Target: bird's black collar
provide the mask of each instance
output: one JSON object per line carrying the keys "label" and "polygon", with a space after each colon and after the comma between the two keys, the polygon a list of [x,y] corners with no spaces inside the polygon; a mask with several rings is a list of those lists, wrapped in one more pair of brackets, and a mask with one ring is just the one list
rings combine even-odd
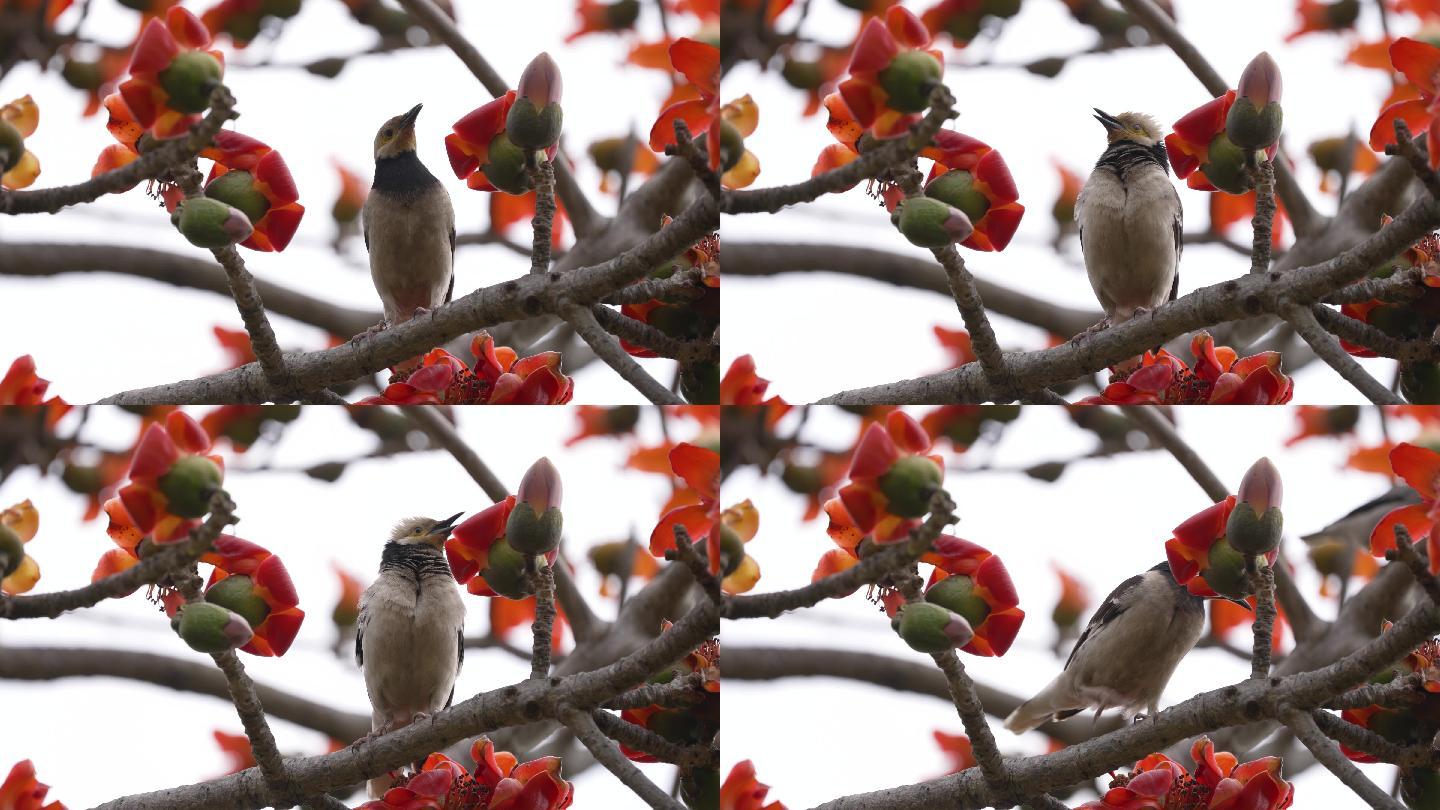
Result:
{"label": "bird's black collar", "polygon": [[414,193],[440,183],[422,163],[414,151],[410,150],[397,156],[377,159],[375,165],[375,175],[372,189],[383,193],[398,194]]}

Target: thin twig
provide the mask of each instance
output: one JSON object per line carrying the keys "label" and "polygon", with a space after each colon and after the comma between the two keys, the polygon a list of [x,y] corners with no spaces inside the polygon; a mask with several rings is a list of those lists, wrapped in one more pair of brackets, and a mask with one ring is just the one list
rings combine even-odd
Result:
{"label": "thin twig", "polygon": [[1262,160],[1258,165],[1255,174],[1255,213],[1252,218],[1252,227],[1253,233],[1251,274],[1263,273],[1269,268],[1271,261],[1273,222],[1276,211],[1274,195],[1275,188],[1274,165],[1271,160]]}
{"label": "thin twig", "polygon": [[531,274],[544,274],[550,268],[553,226],[556,209],[554,164],[541,153],[538,157],[538,163],[530,172],[536,195],[535,214],[532,219],[533,235],[531,254]]}
{"label": "thin twig", "polygon": [[683,400],[657,381],[647,372],[621,347],[616,339],[602,328],[589,308],[577,305],[573,305],[560,311],[562,316],[601,359],[609,365],[624,379],[654,404],[686,404]]}
{"label": "thin twig", "polygon": [[677,522],[674,527],[675,547],[666,551],[666,560],[677,559],[689,568],[696,581],[710,600],[718,605],[722,602],[720,578],[711,571],[709,561],[697,551],[685,526]]}
{"label": "thin twig", "polygon": [[1257,604],[1254,620],[1252,624],[1253,636],[1253,644],[1251,658],[1251,679],[1266,679],[1270,674],[1273,632],[1276,614],[1275,601],[1275,579],[1272,567],[1263,558],[1252,556],[1246,561],[1256,568],[1255,577],[1258,583],[1255,589]]}
{"label": "thin twig", "polygon": [[538,569],[535,575],[535,617],[532,624],[533,640],[531,659],[531,679],[539,679],[547,677],[550,670],[554,620],[556,615],[555,604],[555,584],[552,567],[542,557],[538,558]]}
{"label": "thin twig", "polygon": [[1404,805],[1392,798],[1367,777],[1346,758],[1333,741],[1325,737],[1309,714],[1294,709],[1282,715],[1282,720],[1311,753],[1344,784],[1372,807],[1387,810],[1404,810]]}
{"label": "thin twig", "polygon": [[589,713],[572,710],[561,713],[560,719],[576,736],[598,761],[651,807],[660,810],[685,810],[685,807],[652,782],[631,763],[613,742],[601,732]]}
{"label": "thin twig", "polygon": [[1394,529],[1396,543],[1395,548],[1386,554],[1387,559],[1400,559],[1410,571],[1416,582],[1420,585],[1432,602],[1440,606],[1440,582],[1430,571],[1426,560],[1417,552],[1407,527],[1401,523],[1397,522]]}
{"label": "thin twig", "polygon": [[1292,304],[1282,307],[1279,313],[1311,347],[1317,355],[1375,404],[1381,405],[1394,404],[1406,404],[1404,400],[1378,381],[1361,367],[1340,345],[1334,336],[1322,328],[1308,307]]}

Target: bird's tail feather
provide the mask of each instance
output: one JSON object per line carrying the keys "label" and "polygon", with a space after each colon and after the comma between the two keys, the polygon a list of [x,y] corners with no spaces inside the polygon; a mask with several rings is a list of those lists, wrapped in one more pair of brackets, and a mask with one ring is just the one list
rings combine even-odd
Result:
{"label": "bird's tail feather", "polygon": [[1070,716],[1083,707],[1082,703],[1059,684],[1057,679],[1039,693],[1016,708],[1004,721],[1004,727],[1017,734],[1029,731],[1052,720]]}

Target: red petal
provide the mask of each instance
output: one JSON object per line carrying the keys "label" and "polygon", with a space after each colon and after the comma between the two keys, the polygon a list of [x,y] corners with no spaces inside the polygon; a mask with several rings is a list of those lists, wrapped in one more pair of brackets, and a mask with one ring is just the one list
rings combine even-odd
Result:
{"label": "red petal", "polygon": [[1396,143],[1394,128],[1394,122],[1397,118],[1405,121],[1413,134],[1426,130],[1431,126],[1432,115],[1426,102],[1419,100],[1409,100],[1393,104],[1383,110],[1371,130],[1369,138],[1369,147],[1378,152],[1383,152],[1386,147]]}
{"label": "red petal", "polygon": [[167,28],[177,42],[186,49],[197,50],[208,47],[212,41],[208,30],[201,20],[192,13],[179,6],[173,6],[167,11],[166,20]]}
{"label": "red petal", "polygon": [[886,26],[899,44],[911,49],[920,49],[930,44],[931,35],[921,19],[900,5],[893,5],[886,12]]}
{"label": "red petal", "polygon": [[1190,112],[1174,123],[1173,130],[1177,135],[1194,144],[1208,145],[1215,135],[1224,129],[1226,118],[1237,94],[1231,89],[1224,95],[1214,99]]}
{"label": "red petal", "polygon": [[681,443],[669,453],[669,457],[673,471],[703,498],[715,501],[719,496],[719,478],[720,458],[718,452],[687,443]]}
{"label": "red petal", "polygon": [[1025,612],[1017,607],[1007,611],[990,613],[976,630],[976,635],[970,643],[961,648],[963,651],[982,656],[1003,656],[1011,646],[1024,620]]}
{"label": "red petal", "polygon": [[181,451],[192,454],[199,454],[207,452],[211,447],[210,437],[203,427],[191,417],[180,411],[174,411],[166,416],[166,430],[176,445]]}
{"label": "red petal", "polygon": [[1009,243],[1017,230],[1025,210],[1024,206],[1018,203],[1011,203],[1004,206],[990,208],[979,222],[975,224],[975,232],[961,244],[972,249],[987,251],[1002,251]]}
{"label": "red petal", "polygon": [[929,450],[931,446],[931,440],[929,435],[917,421],[904,412],[896,410],[887,415],[886,429],[889,434],[894,441],[898,449],[911,454],[920,454]]}
{"label": "red petal", "polygon": [[674,128],[674,121],[678,119],[684,121],[692,135],[697,137],[702,132],[707,130],[714,116],[713,106],[704,100],[690,99],[667,107],[652,126],[649,138],[649,145],[654,151],[663,152],[665,147],[676,143]]}
{"label": "red petal", "polygon": [[1401,37],[1391,44],[1389,51],[1392,64],[1414,85],[1426,93],[1433,95],[1437,93],[1436,75],[1440,70],[1440,48],[1406,37]]}
{"label": "red petal", "polygon": [[479,167],[479,159],[465,151],[463,139],[457,134],[453,133],[446,136],[444,141],[447,154],[453,171],[457,178],[463,179],[467,177]]}
{"label": "red petal", "polygon": [[1407,443],[1401,443],[1392,450],[1389,456],[1393,471],[1402,478],[1424,498],[1432,500],[1438,498],[1436,484],[1440,474],[1440,454],[1430,449]]}
{"label": "red petal", "polygon": [[900,458],[900,454],[888,432],[877,423],[872,423],[867,429],[855,451],[849,475],[852,479],[877,477],[885,473]]}
{"label": "red petal", "polygon": [[877,72],[887,67],[900,50],[899,46],[893,34],[879,18],[871,18],[866,24],[855,44],[849,68],[849,73]]}
{"label": "red petal", "polygon": [[453,132],[473,147],[487,147],[491,140],[505,128],[506,118],[517,94],[512,90],[476,109],[459,120],[452,126]]}
{"label": "red petal", "polygon": [[1418,541],[1429,534],[1435,525],[1435,521],[1430,517],[1428,504],[1413,504],[1396,509],[1387,514],[1373,530],[1370,539],[1370,549],[1373,556],[1382,557],[1396,545],[1394,530],[1397,525],[1404,525],[1411,535],[1412,540]]}
{"label": "red petal", "polygon": [[157,18],[152,18],[146,25],[135,45],[129,71],[133,76],[153,75],[166,68],[180,52],[180,48],[170,30]]}
{"label": "red petal", "polygon": [[1219,537],[1223,536],[1226,523],[1235,503],[1235,497],[1232,495],[1192,516],[1174,529],[1174,538],[1195,549],[1208,549]]}
{"label": "red petal", "polygon": [[998,556],[990,555],[979,567],[973,577],[976,584],[984,587],[992,598],[986,600],[994,608],[1004,609],[1018,605],[1018,593],[1006,568]]}
{"label": "red petal", "polygon": [[488,550],[498,537],[503,536],[510,513],[515,503],[515,496],[507,496],[505,499],[483,510],[455,526],[451,533],[455,541],[476,550]]}
{"label": "red petal", "polygon": [[657,557],[663,557],[666,551],[674,547],[675,543],[674,529],[675,525],[683,525],[689,533],[693,542],[709,536],[714,520],[709,508],[703,505],[693,504],[669,511],[665,514],[652,532],[649,542],[649,551]]}
{"label": "red petal", "polygon": [[669,50],[672,65],[705,94],[715,96],[719,94],[720,74],[720,52],[716,46],[688,38],[682,37],[672,44]]}
{"label": "red petal", "polygon": [[274,608],[288,608],[298,605],[298,595],[292,579],[280,558],[273,554],[262,561],[253,575],[254,582],[266,590],[271,598],[266,600]]}
{"label": "red petal", "polygon": [[180,455],[171,437],[159,423],[152,423],[146,430],[134,453],[128,475],[132,478],[141,478],[156,477],[168,471]]}

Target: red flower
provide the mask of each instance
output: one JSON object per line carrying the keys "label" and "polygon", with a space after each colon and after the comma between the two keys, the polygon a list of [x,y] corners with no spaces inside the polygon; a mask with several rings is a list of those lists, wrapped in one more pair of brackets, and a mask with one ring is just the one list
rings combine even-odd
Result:
{"label": "red flower", "polygon": [[4,781],[0,783],[0,810],[66,810],[65,805],[58,801],[43,803],[50,787],[37,781],[34,766],[31,760],[26,759],[15,764]]}
{"label": "red flower", "polygon": [[[680,745],[701,746],[710,744],[720,729],[720,640],[711,638],[689,652],[683,659],[652,677],[652,682],[670,682],[698,672],[701,676],[701,699],[690,706],[673,708],[657,704],[624,710],[621,714],[622,720],[664,735]],[[620,744],[621,751],[630,759],[639,762],[652,762],[659,761],[653,755]],[[670,628],[671,623],[666,621],[662,623],[662,633]]]}
{"label": "red flower", "polygon": [[578,421],[578,432],[566,440],[566,446],[570,446],[590,437],[632,434],[641,414],[639,406],[618,406],[612,407],[589,405],[578,405],[573,409]]}
{"label": "red flower", "polygon": [[[530,596],[519,600],[500,598],[490,599],[488,606],[490,635],[499,639],[506,639],[515,628],[531,627],[536,617],[536,597]],[[559,654],[564,650],[564,630],[566,626],[563,609],[557,603],[552,636],[552,652]]]}
{"label": "red flower", "polygon": [[[1232,151],[1238,150],[1225,136],[1227,116],[1236,99],[1236,92],[1230,89],[1225,94],[1202,105],[1175,122],[1172,133],[1165,137],[1164,144],[1171,165],[1177,177],[1185,178],[1190,188],[1203,191],[1222,191],[1202,168],[1212,166],[1211,171],[1231,171]],[[1232,193],[1243,193],[1245,189],[1236,186],[1243,180],[1226,176],[1223,190]],[[1212,154],[1212,149],[1219,143],[1229,145],[1224,154]],[[1266,151],[1267,158],[1273,158],[1279,147],[1271,146]]]}
{"label": "red flower", "polygon": [[361,405],[458,404],[502,405],[561,404],[568,403],[573,395],[573,380],[561,372],[561,355],[557,352],[544,352],[521,359],[511,347],[495,347],[493,338],[483,330],[472,338],[471,351],[477,360],[473,368],[440,347],[425,354],[420,368],[403,376],[397,374],[381,394],[359,401]]}
{"label": "red flower", "polygon": [[340,177],[341,189],[332,208],[332,217],[341,224],[353,222],[360,214],[368,194],[369,189],[361,177],[338,161],[331,161]]}
{"label": "red flower", "polygon": [[1079,404],[1285,404],[1293,397],[1293,380],[1282,372],[1280,353],[1272,351],[1237,359],[1237,353],[1228,347],[1216,347],[1209,333],[1201,333],[1192,340],[1191,350],[1197,361],[1193,368],[1162,348],[1158,354],[1146,351],[1139,368],[1120,379],[1112,382],[1098,395],[1081,400]]}
{"label": "red flower", "polygon": [[1434,530],[1440,515],[1440,494],[1437,490],[1437,483],[1440,479],[1440,454],[1427,448],[1407,443],[1400,443],[1389,454],[1392,470],[1420,495],[1421,503],[1401,507],[1391,511],[1373,529],[1370,540],[1370,551],[1375,556],[1380,557],[1395,546],[1395,526],[1404,524],[1414,542],[1424,542],[1429,558],[1430,573],[1440,572],[1440,534]]}
{"label": "red flower", "polygon": [[1138,810],[1143,808],[1202,807],[1212,810],[1283,810],[1293,805],[1294,787],[1280,777],[1282,763],[1279,757],[1264,757],[1239,765],[1236,756],[1227,752],[1216,753],[1209,737],[1203,737],[1192,744],[1191,755],[1196,764],[1193,774],[1187,772],[1184,767],[1162,754],[1154,753],[1137,762],[1129,775],[1114,776],[1109,789],[1100,799],[1080,805],[1076,810],[1104,810],[1117,807]]}
{"label": "red flower", "polygon": [[47,410],[46,423],[47,427],[51,427],[73,407],[58,397],[44,398],[50,382],[38,377],[33,356],[23,355],[13,361],[9,369],[0,380],[0,405],[44,406]]}
{"label": "red flower", "polygon": [[219,326],[213,326],[212,331],[221,347],[229,355],[227,369],[234,369],[257,361],[248,332],[243,329],[237,330],[229,329]]}
{"label": "red flower", "polygon": [[[507,117],[517,95],[515,90],[510,91],[470,112],[453,125],[451,134],[445,137],[445,145],[452,168],[457,178],[466,180],[469,187],[474,190],[519,194],[529,190],[528,179],[522,175],[512,179],[511,174],[519,170],[510,162],[510,153],[516,149],[504,134]],[[558,144],[545,150],[547,158],[553,159],[558,150]],[[492,149],[504,144],[505,152],[492,155]],[[492,156],[495,167],[489,171],[497,177],[487,177],[486,168],[492,164]],[[506,187],[500,188],[493,183],[497,178]]]}
{"label": "red flower", "polygon": [[[1221,593],[1234,597],[1248,595],[1240,592],[1244,587],[1243,556],[1231,548],[1225,538],[1227,522],[1236,502],[1235,496],[1231,495],[1191,517],[1174,529],[1172,538],[1165,543],[1166,556],[1174,579],[1192,594],[1203,597],[1215,597]],[[1272,565],[1278,555],[1278,548],[1263,556]],[[1223,549],[1215,551],[1214,546],[1224,543]]]}
{"label": "red flower", "polygon": [[158,422],[148,427],[135,450],[128,475],[130,482],[119,490],[119,498],[132,525],[143,535],[149,535],[158,543],[174,542],[184,538],[198,522],[199,515],[174,513],[176,508],[191,514],[205,496],[203,492],[195,492],[190,502],[174,505],[162,489],[166,485],[161,481],[183,461],[187,465],[194,464],[189,459],[206,459],[215,466],[223,478],[224,460],[217,455],[205,455],[211,448],[211,439],[196,421],[182,412],[174,411],[167,415],[163,428]]}
{"label": "red flower", "polygon": [[567,36],[565,42],[571,42],[589,33],[612,32],[632,29],[640,11],[640,3],[636,0],[617,0],[613,2],[601,2],[601,0],[578,0],[576,10],[579,28]]}
{"label": "red flower", "polygon": [[[855,449],[849,474],[850,482],[838,491],[846,515],[862,535],[871,534],[877,542],[885,543],[903,538],[928,510],[929,495],[910,484],[912,480],[924,479],[932,492],[942,478],[943,462],[942,457],[924,455],[931,447],[931,439],[919,423],[900,410],[887,414],[885,426],[875,423],[869,426]],[[905,503],[893,502],[892,495],[904,495]],[[893,478],[888,475],[893,471],[898,474]]]}
{"label": "red flower", "polygon": [[441,753],[433,753],[426,759],[419,772],[393,787],[381,799],[364,803],[356,810],[562,810],[572,805],[574,794],[573,785],[561,778],[561,760],[557,757],[545,757],[521,764],[512,753],[495,751],[493,743],[487,738],[481,738],[472,746],[471,756],[477,763],[472,775],[461,764]]}
{"label": "red flower", "polygon": [[[959,649],[977,656],[1003,656],[1011,646],[1024,620],[1025,612],[1018,607],[1018,595],[1009,574],[1001,559],[976,543],[942,533],[921,560],[934,566],[926,586],[927,600],[938,603],[965,617],[974,631],[974,639]],[[947,595],[963,592],[966,597],[958,602],[947,604]],[[951,584],[937,589],[939,584],[953,577],[957,580]]]}
{"label": "red flower", "polygon": [[1088,606],[1090,599],[1088,590],[1082,582],[1055,565],[1055,570],[1061,582],[1061,593],[1052,612],[1052,619],[1058,627],[1067,628],[1075,626]]}
{"label": "red flower", "polygon": [[938,746],[950,761],[946,775],[959,773],[976,765],[977,761],[973,753],[973,748],[968,736],[964,734],[950,734],[936,729],[932,734]]}
{"label": "red flower", "polygon": [[164,23],[157,19],[151,19],[142,32],[135,46],[129,69],[130,78],[119,85],[119,92],[134,121],[158,139],[181,137],[199,119],[204,107],[196,111],[190,99],[174,99],[164,85],[165,79],[162,75],[180,57],[195,53],[207,54],[215,60],[223,72],[224,55],[216,50],[205,50],[211,43],[211,35],[202,22],[187,10],[177,6],[168,9]]}
{"label": "red flower", "polygon": [[[870,131],[876,138],[885,139],[903,135],[928,105],[928,88],[924,83],[905,88],[905,97],[893,97],[886,84],[895,89],[898,85],[886,71],[893,66],[909,70],[913,67],[921,75],[934,74],[931,80],[938,84],[945,58],[939,50],[926,50],[931,43],[931,35],[919,18],[899,5],[886,10],[883,22],[878,17],[870,19],[862,30],[853,50],[849,67],[850,77],[839,83],[839,91],[849,111],[862,128]],[[922,70],[925,55],[934,60],[933,68]],[[897,58],[904,64],[896,66]]]}
{"label": "red flower", "polygon": [[332,620],[339,628],[346,628],[354,626],[358,622],[359,602],[365,588],[364,584],[358,579],[341,568],[338,564],[334,564],[333,568],[340,582],[341,592],[332,613]]}
{"label": "red flower", "polygon": [[[137,144],[138,140],[145,132],[145,128],[137,123],[121,95],[117,92],[106,97],[102,103],[108,114],[106,128],[118,143],[103,148],[92,170],[92,177],[120,168],[138,159],[139,155]],[[113,193],[123,193],[127,188]]]}
{"label": "red flower", "polygon": [[1330,437],[1346,435],[1354,432],[1360,416],[1360,409],[1356,406],[1341,406],[1331,407],[1302,405],[1295,408],[1298,432],[1286,440],[1286,446],[1290,446],[1310,437]]}
{"label": "red flower", "polygon": [[786,810],[785,805],[778,801],[765,803],[770,787],[757,781],[754,763],[748,759],[734,764],[721,787],[719,810]]}
{"label": "red flower", "polygon": [[1359,3],[1335,2],[1331,0],[1297,0],[1296,12],[1299,18],[1297,29],[1286,36],[1285,41],[1292,41],[1308,33],[1342,30],[1352,28],[1358,15]]}
{"label": "red flower", "polygon": [[720,401],[721,405],[763,407],[767,410],[766,419],[767,426],[772,426],[790,410],[791,406],[778,396],[763,398],[771,381],[758,377],[753,357],[747,354],[736,358],[721,380]]}
{"label": "red flower", "polygon": [[720,569],[720,532],[714,530],[719,519],[720,457],[718,452],[689,443],[681,443],[668,453],[672,472],[686,483],[698,502],[676,507],[665,513],[652,532],[649,542],[649,550],[655,557],[662,557],[675,546],[674,526],[683,524],[694,543],[706,538],[706,552],[712,573],[718,573]]}
{"label": "red flower", "polygon": [[[261,546],[231,535],[220,535],[209,552],[201,557],[201,561],[214,566],[206,587],[207,597],[243,614],[255,632],[252,640],[240,649],[255,655],[267,657],[283,656],[291,645],[306,615],[298,606],[298,596],[291,578],[281,559]],[[250,587],[228,586],[224,589],[226,596],[223,601],[214,588],[231,577],[243,577]],[[246,615],[230,601],[243,593],[242,599],[255,603],[252,615]]]}
{"label": "red flower", "polygon": [[[298,191],[289,170],[279,152],[251,137],[229,130],[222,130],[215,136],[213,144],[199,153],[214,162],[206,182],[208,193],[243,211],[250,219],[255,231],[241,245],[262,252],[283,251],[293,236],[306,209],[298,202]],[[242,173],[249,182],[228,181],[223,184],[226,192],[222,195],[215,181],[232,172]],[[238,194],[250,198],[240,205],[236,205]]]}
{"label": "red flower", "polygon": [[[536,193],[532,190],[521,195],[497,194],[491,195],[489,199],[489,221],[491,231],[501,235],[508,233],[515,224],[532,221],[536,211]],[[556,208],[553,219],[551,246],[559,248],[564,242],[564,225],[566,221],[563,204],[556,198]]]}
{"label": "red flower", "polygon": [[703,131],[707,134],[707,145],[710,169],[717,170],[721,165],[722,125],[719,97],[720,77],[720,55],[718,47],[692,39],[681,37],[668,48],[673,68],[685,76],[700,96],[678,101],[665,108],[652,126],[648,141],[652,150],[663,153],[667,146],[675,144],[674,120],[683,120],[694,137],[698,138]]}
{"label": "red flower", "polygon": [[[471,594],[494,597],[500,596],[490,585],[483,575],[489,564],[491,549],[504,538],[509,517],[517,499],[511,495],[463,521],[452,530],[452,537],[445,542],[445,551],[453,575],[458,582],[467,586]],[[558,549],[545,554],[546,561],[553,565],[558,556]]]}
{"label": "red flower", "polygon": [[1440,107],[1437,102],[1437,76],[1440,72],[1440,49],[1430,44],[1402,36],[1390,45],[1389,54],[1394,68],[1405,76],[1419,93],[1420,98],[1401,101],[1384,108],[1371,130],[1369,140],[1371,148],[1382,153],[1385,147],[1395,143],[1394,122],[1397,118],[1405,121],[1413,134],[1427,132],[1426,144],[1431,168],[1440,167],[1440,132],[1433,125],[1435,116]]}
{"label": "red flower", "polygon": [[217,729],[212,732],[213,737],[228,761],[228,768],[223,775],[235,774],[248,769],[257,765],[249,739],[245,734],[233,734],[224,732]]}
{"label": "red flower", "polygon": [[975,138],[950,130],[942,130],[936,134],[933,145],[924,149],[920,154],[935,161],[926,180],[926,195],[946,199],[938,193],[937,179],[953,171],[968,174],[965,188],[979,194],[968,193],[960,206],[949,200],[944,200],[965,212],[974,225],[974,233],[960,244],[981,251],[1001,251],[1007,246],[1016,230],[1025,211],[1024,206],[1018,202],[1018,191],[1008,167],[999,152]]}

